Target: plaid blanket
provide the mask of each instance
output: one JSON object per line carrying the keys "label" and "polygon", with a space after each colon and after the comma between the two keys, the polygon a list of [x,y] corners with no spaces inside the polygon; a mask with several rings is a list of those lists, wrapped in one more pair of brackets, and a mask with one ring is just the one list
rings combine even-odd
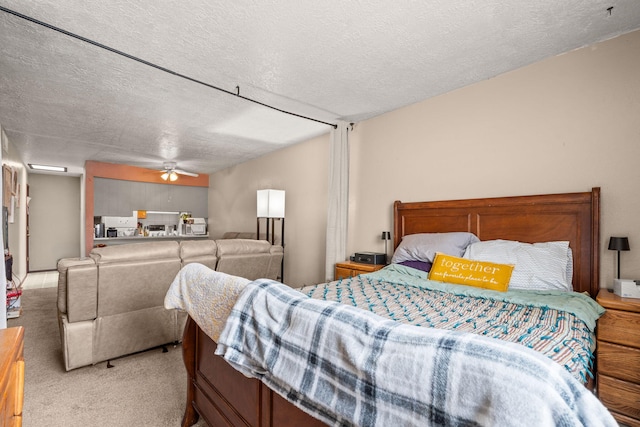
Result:
{"label": "plaid blanket", "polygon": [[616,422],[595,396],[558,364],[526,347],[472,334],[402,324],[344,304],[310,298],[278,282],[259,280],[248,284],[237,301],[221,334],[216,352],[245,375],[258,378],[272,389],[303,410],[330,425],[389,426],[617,426]]}

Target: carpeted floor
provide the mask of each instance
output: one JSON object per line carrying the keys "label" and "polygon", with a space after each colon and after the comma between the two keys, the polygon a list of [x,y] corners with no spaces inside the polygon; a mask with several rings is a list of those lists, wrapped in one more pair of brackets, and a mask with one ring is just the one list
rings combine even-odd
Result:
{"label": "carpeted floor", "polygon": [[[107,369],[106,362],[66,372],[63,366],[56,312],[56,288],[25,289],[22,298],[23,313],[21,317],[8,320],[8,327],[25,326],[25,382],[23,420],[23,427],[54,427],[171,426],[179,426],[185,405],[186,389],[186,375],[180,346],[168,346],[169,352],[163,354],[160,348],[113,360],[113,368]],[[202,420],[195,425],[200,427],[205,425]]]}

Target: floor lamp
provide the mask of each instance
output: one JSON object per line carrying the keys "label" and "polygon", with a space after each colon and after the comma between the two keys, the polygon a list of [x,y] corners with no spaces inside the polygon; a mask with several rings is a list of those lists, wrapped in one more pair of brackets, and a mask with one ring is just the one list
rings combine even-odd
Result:
{"label": "floor lamp", "polygon": [[[261,239],[260,228],[260,222],[262,218],[266,218],[266,240],[275,245],[275,222],[279,220],[281,227],[280,233],[281,241],[280,243],[284,250],[284,237],[285,197],[285,190],[266,189],[257,191],[257,239]],[[281,264],[280,281],[284,283],[284,254]]]}

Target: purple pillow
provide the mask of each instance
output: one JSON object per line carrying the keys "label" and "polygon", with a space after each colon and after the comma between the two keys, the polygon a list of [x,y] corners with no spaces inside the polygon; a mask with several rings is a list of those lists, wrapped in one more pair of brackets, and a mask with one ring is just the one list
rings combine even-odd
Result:
{"label": "purple pillow", "polygon": [[397,264],[417,269],[422,271],[429,272],[432,266],[432,263],[428,262],[419,261],[413,260],[409,260],[398,263]]}
{"label": "purple pillow", "polygon": [[398,246],[395,250],[392,259],[391,263],[399,263],[403,261],[414,260],[426,262],[432,262],[437,252],[458,257],[462,257],[466,249],[469,245],[480,241],[475,234],[468,232],[447,232],[443,233],[422,233],[405,235]]}

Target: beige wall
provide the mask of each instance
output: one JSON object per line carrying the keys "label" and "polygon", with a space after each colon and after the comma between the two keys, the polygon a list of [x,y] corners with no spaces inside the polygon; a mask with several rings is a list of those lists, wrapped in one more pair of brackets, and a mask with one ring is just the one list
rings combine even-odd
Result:
{"label": "beige wall", "polygon": [[[622,255],[622,277],[640,277],[640,124],[640,31],[615,39],[568,53],[357,124],[350,135],[351,153],[350,210],[348,251],[383,251],[380,231],[392,229],[392,205],[394,200],[410,201],[587,191],[596,185],[602,187],[601,248],[601,278],[603,286],[611,286],[615,265],[615,253],[605,249],[611,234],[630,237],[631,251]],[[288,208],[299,196],[312,206],[305,208],[304,227],[314,240],[305,242],[302,234],[288,234],[288,269],[292,285],[321,280],[324,257],[324,228],[326,224],[326,195],[303,196],[304,182],[309,179],[324,184],[318,191],[326,191],[328,135],[215,174],[211,179],[210,216],[228,229],[250,223],[247,214],[255,211],[255,189],[271,186],[295,189],[291,195],[287,192],[287,223],[302,220]],[[307,271],[300,271],[297,259],[304,259]],[[306,253],[291,253],[294,248]]]}
{"label": "beige wall", "polygon": [[[256,231],[256,190],[270,188],[286,191],[285,206],[285,242],[284,280],[287,284],[299,285],[319,283],[324,275],[327,198],[328,179],[327,174],[329,150],[328,136],[314,139],[216,173],[210,176],[209,193],[209,232],[213,238],[219,238],[227,231]],[[264,222],[261,227],[261,233],[264,229]]]}

